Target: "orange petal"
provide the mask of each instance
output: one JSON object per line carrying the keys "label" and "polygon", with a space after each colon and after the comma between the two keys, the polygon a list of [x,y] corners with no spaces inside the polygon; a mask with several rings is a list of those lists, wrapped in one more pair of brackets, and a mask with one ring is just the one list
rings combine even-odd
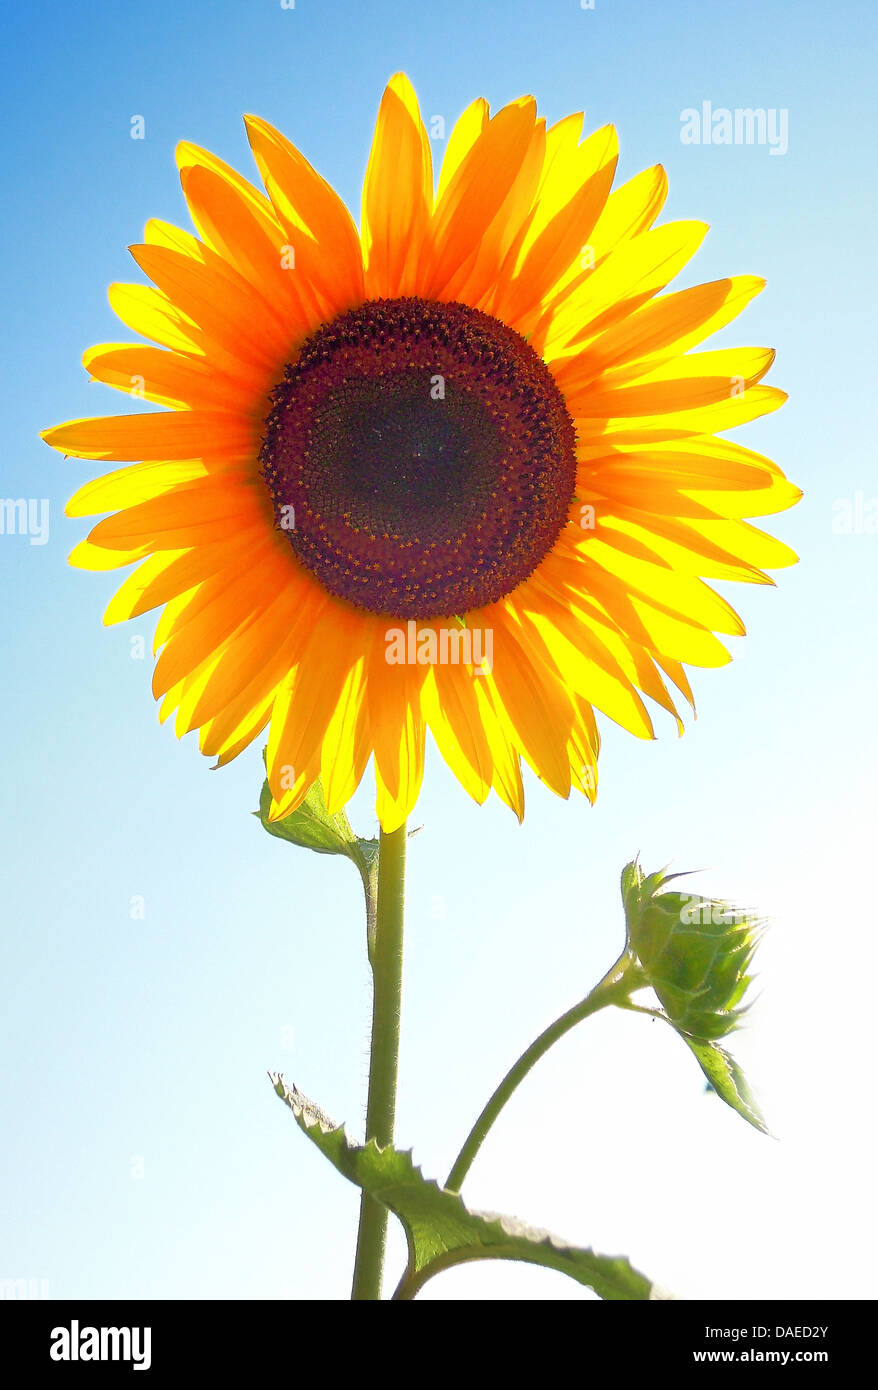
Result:
{"label": "orange petal", "polygon": [[243,381],[225,375],[202,359],[141,344],[100,344],[83,353],[83,365],[93,379],[154,403],[175,408],[224,409],[259,414],[252,392]]}
{"label": "orange petal", "polygon": [[[450,299],[462,292],[480,257],[482,264],[473,287],[477,293],[489,285],[486,251],[493,260],[495,271],[529,206],[539,181],[545,137],[535,145],[536,105],[531,97],[507,105],[484,125],[439,195],[433,215],[431,256],[424,268],[421,293],[427,298]],[[505,204],[507,217],[498,217]],[[518,222],[509,216],[514,210]]]}
{"label": "orange petal", "polygon": [[408,78],[398,73],[390,82],[382,98],[363,189],[362,231],[366,295],[375,298],[416,294],[424,244],[429,232],[433,203],[433,175],[430,142],[420,116],[417,99]]}
{"label": "orange petal", "polygon": [[386,660],[387,647],[383,641],[376,640],[373,646],[368,675],[368,698],[371,741],[373,745],[376,782],[376,809],[381,827],[388,832],[397,829],[405,820],[415,805],[423,777],[424,763],[425,726],[421,708],[421,691],[426,675],[426,667],[414,665],[389,665]]}
{"label": "orange petal", "polygon": [[364,296],[361,249],[357,231],[349,212],[336,193],[294,146],[269,124],[257,117],[247,116],[245,122],[252,150],[275,211],[294,250],[296,267],[317,293],[323,314],[330,317],[361,302]]}
{"label": "orange petal", "polygon": [[129,248],[137,263],[162,291],[217,344],[237,361],[255,365],[262,370],[266,392],[279,377],[290,352],[289,331],[280,318],[239,274],[212,253],[206,265],[168,248],[144,244]]}
{"label": "orange petal", "polygon": [[257,454],[260,446],[259,435],[250,421],[231,412],[198,410],[86,418],[70,421],[42,432],[41,438],[53,448],[66,455],[105,461],[114,460],[124,461],[189,459],[207,452],[230,455]]}
{"label": "orange petal", "polygon": [[286,330],[288,356],[293,357],[295,347],[321,323],[315,300],[289,254],[284,231],[274,218],[260,217],[251,200],[243,195],[227,178],[200,164],[182,168],[181,181],[193,220],[207,243],[245,279],[274,310]]}

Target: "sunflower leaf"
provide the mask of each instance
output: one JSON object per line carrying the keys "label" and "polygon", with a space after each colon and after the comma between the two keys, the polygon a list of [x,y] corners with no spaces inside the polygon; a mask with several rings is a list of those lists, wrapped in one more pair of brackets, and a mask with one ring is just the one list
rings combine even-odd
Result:
{"label": "sunflower leaf", "polygon": [[263,785],[257,815],[263,827],[269,834],[318,853],[344,856],[354,863],[361,877],[367,906],[367,921],[370,938],[374,928],[379,847],[378,840],[359,837],[355,834],[344,811],[329,814],[324,801],[321,782],[317,779],[300,805],[284,819],[272,821],[268,818],[273,798],[267,779]]}
{"label": "sunflower leaf", "polygon": [[680,1032],[697,1059],[712,1090],[741,1116],[762,1133],[768,1134],[769,1130],[755,1102],[752,1092],[740,1067],[733,1057],[716,1043],[697,1041]]}
{"label": "sunflower leaf", "polygon": [[401,1300],[413,1298],[428,1279],[448,1268],[478,1259],[519,1260],[558,1270],[610,1300],[644,1300],[670,1297],[622,1258],[600,1255],[589,1249],[574,1247],[545,1231],[532,1228],[512,1217],[468,1210],[460,1196],[425,1178],[410,1154],[390,1146],[380,1149],[372,1139],[364,1146],[355,1143],[319,1109],[279,1075],[269,1074],[277,1095],[289,1106],[300,1128],[343,1175],[394,1213],[405,1229],[409,1254],[408,1264],[394,1297]]}

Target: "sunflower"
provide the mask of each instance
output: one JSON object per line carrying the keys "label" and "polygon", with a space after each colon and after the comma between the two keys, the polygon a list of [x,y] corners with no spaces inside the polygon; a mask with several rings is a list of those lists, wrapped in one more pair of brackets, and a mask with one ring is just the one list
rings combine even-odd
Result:
{"label": "sunflower", "polygon": [[153,285],[113,284],[109,301],[122,322],[151,343],[104,343],[83,356],[90,377],[161,406],[162,410],[72,421],[42,435],[64,455],[130,464],[82,486],[66,507],[71,517],[106,514],[71,554],[72,564],[97,571],[137,564],[108,605],[107,624],[159,609],[153,691],[179,736],[198,728],[202,752],[225,765],[269,726],[267,761],[274,819],[290,814],[319,776],[330,811],[344,806],[374,758],[378,818],[386,832],[401,825],[419,795],[427,727],[448,766],[478,803],[492,790],[523,816],[522,759],[557,795],[597,792],[597,710],[643,739],[655,736],[647,699],[681,722],[676,702],[693,700],[684,666],[721,666],[730,656],[716,634],[743,634],[741,618],[704,578],[771,584],[764,571],[796,560],[790,549],[743,520],[789,507],[801,495],[770,460],[716,434],[778,408],[785,394],[761,383],[775,355],[765,348],[688,351],[738,315],[765,283],[748,274],[662,295],[700,245],[707,226],[694,220],[655,225],[667,192],[660,165],[611,192],[619,145],[610,125],[583,139],[581,114],[547,127],[529,96],[491,113],[477,99],[452,128],[435,192],[430,144],[410,81],[397,74],[383,94],[364,184],[361,232],[332,188],[280,133],[260,118],[245,119],[264,194],[210,153],[185,142],[177,150],[182,184],[197,236],[155,219],[131,254]]}

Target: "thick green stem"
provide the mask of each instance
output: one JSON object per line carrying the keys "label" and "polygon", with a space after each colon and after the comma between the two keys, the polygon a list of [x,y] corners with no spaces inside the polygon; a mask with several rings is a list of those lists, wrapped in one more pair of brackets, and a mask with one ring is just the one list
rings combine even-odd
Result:
{"label": "thick green stem", "polygon": [[[374,1139],[382,1148],[393,1141],[398,1063],[403,946],[404,886],[407,833],[404,823],[399,829],[388,834],[381,832],[378,870],[377,909],[369,953],[373,976],[373,1008],[366,1132],[366,1140]],[[353,1300],[380,1300],[388,1213],[387,1208],[362,1192],[352,1295]]]}
{"label": "thick green stem", "polygon": [[447,1190],[458,1191],[492,1125],[519,1084],[551,1046],[577,1024],[610,1004],[618,1004],[627,999],[633,986],[631,956],[627,949],[612,968],[584,999],[548,1027],[521,1056],[504,1078],[487,1103],[469,1134],[444,1184]]}

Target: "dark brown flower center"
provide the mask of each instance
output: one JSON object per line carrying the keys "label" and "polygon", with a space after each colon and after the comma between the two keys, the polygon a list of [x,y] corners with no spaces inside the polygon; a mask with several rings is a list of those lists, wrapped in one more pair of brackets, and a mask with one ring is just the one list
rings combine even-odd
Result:
{"label": "dark brown flower center", "polygon": [[454,616],[500,599],[533,573],[555,542],[566,521],[575,483],[575,431],[561,394],[545,364],[519,334],[491,316],[461,304],[404,298],[368,302],[318,329],[306,342],[274,391],[260,456],[262,473],[274,502],[276,519],[297,557],[331,593],[378,614],[425,619]]}

